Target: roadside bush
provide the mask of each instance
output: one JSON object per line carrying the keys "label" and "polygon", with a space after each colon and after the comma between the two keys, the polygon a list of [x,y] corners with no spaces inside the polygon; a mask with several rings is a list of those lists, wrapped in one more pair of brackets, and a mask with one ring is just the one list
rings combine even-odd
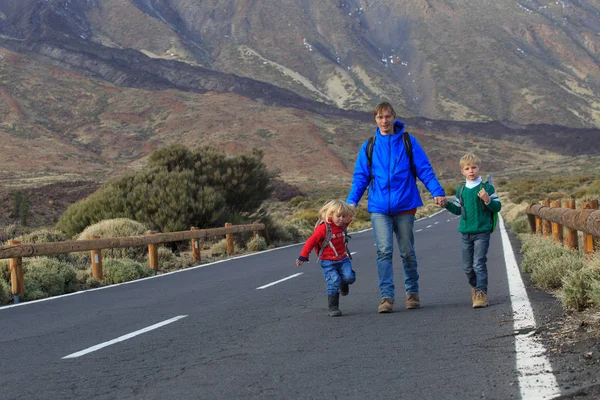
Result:
{"label": "roadside bush", "polygon": [[[57,230],[41,229],[39,230],[35,230],[29,233],[25,233],[19,236],[14,239],[21,241],[22,244],[47,243],[60,242],[70,240],[63,232]],[[46,256],[49,258],[54,258],[66,262],[72,262],[73,260],[72,255],[68,254],[59,254]]]}
{"label": "roadside bush", "polygon": [[564,279],[563,293],[561,297],[563,304],[567,307],[580,311],[592,305],[599,305],[600,295],[598,291],[600,288],[600,267],[586,267],[576,271],[571,271]]}
{"label": "roadside bush", "polygon": [[304,238],[304,240],[313,234],[315,226],[316,218],[312,223],[305,219],[301,218],[294,218],[285,222],[287,229],[294,229],[294,234],[299,237]]}
{"label": "roadside bush", "polygon": [[522,242],[521,251],[524,257],[521,266],[523,272],[531,273],[536,269],[542,267],[547,260],[559,258],[566,253],[569,253],[570,251],[553,243],[550,239],[542,237],[538,235],[530,234],[518,234],[518,239]]}
{"label": "roadside bush", "polygon": [[528,219],[526,215],[522,214],[515,219],[509,222],[506,222],[507,227],[515,234],[525,234],[531,232]]}
{"label": "roadside bush", "polygon": [[164,246],[158,246],[158,261],[160,270],[175,270],[180,268],[179,264],[178,257],[168,248]]}
{"label": "roadside bush", "polygon": [[255,237],[254,237],[247,242],[246,247],[248,250],[253,251],[262,251],[267,249],[267,245],[266,241],[263,237],[259,236]]}
{"label": "roadside bush", "polygon": [[534,284],[543,289],[558,289],[563,287],[563,279],[573,273],[579,271],[583,268],[583,259],[579,253],[566,250],[567,251],[561,253],[559,257],[544,258],[540,260],[540,264],[531,272],[531,279]]}
{"label": "roadside bush", "polygon": [[[224,256],[228,254],[227,251],[227,243],[226,239],[222,239],[210,247],[211,254],[214,256]],[[238,249],[234,242],[234,253],[237,253]]]}
{"label": "roadside bush", "polygon": [[153,270],[148,266],[129,259],[120,259],[108,258],[103,260],[103,282],[109,284],[113,284],[126,282],[150,276],[153,274]]}
{"label": "roadside bush", "polygon": [[24,276],[25,292],[23,298],[25,300],[32,300],[74,292],[78,289],[78,284],[75,269],[70,263],[47,257],[35,257],[27,259],[23,266],[24,270]]}
{"label": "roadside bush", "polygon": [[1,259],[0,262],[0,280],[8,282],[10,282],[11,277],[10,276],[9,260],[7,259]]}
{"label": "roadside bush", "polygon": [[[148,230],[144,224],[127,218],[115,218],[101,221],[86,228],[76,237],[76,240],[88,240],[90,236],[97,236],[103,238],[140,236],[145,235]],[[141,262],[145,262],[147,258],[147,246],[135,246],[137,247],[124,248],[106,249],[102,250],[102,258],[127,258]],[[80,264],[89,266],[91,262],[89,252],[78,252],[75,256]]]}
{"label": "roadside bush", "polygon": [[5,280],[0,280],[0,305],[5,305],[11,303],[13,298],[11,290],[10,284],[4,281]]}
{"label": "roadside bush", "polygon": [[258,150],[230,157],[212,147],[205,147],[195,152],[190,151],[183,145],[176,144],[155,151],[149,156],[148,168],[124,176],[108,183],[86,199],[70,206],[60,218],[56,227],[68,235],[74,235],[80,232],[86,227],[105,219],[127,218],[141,222],[151,229],[161,232],[184,231],[193,226],[207,227],[221,225],[233,214],[253,213],[271,194],[273,189],[271,181],[277,173],[268,171],[262,161],[263,153]]}

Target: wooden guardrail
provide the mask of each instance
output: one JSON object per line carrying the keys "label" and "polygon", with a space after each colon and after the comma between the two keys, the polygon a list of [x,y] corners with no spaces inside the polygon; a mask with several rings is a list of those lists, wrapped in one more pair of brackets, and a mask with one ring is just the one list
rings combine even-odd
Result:
{"label": "wooden guardrail", "polygon": [[600,237],[600,210],[598,210],[598,200],[589,201],[582,204],[581,209],[575,210],[575,200],[562,201],[562,204],[557,201],[552,202],[545,200],[538,204],[531,204],[525,209],[532,232],[544,235],[548,237],[552,236],[553,241],[564,244],[569,249],[576,250],[579,248],[578,241],[578,231],[583,233],[584,254],[589,255],[595,253],[594,237]]}
{"label": "wooden guardrail", "polygon": [[195,262],[200,262],[200,254],[199,239],[225,235],[227,242],[227,253],[231,255],[234,251],[232,234],[251,231],[257,236],[259,231],[265,231],[265,224],[256,223],[245,225],[232,225],[228,223],[224,228],[200,229],[193,227],[188,231],[184,231],[165,233],[157,233],[149,230],[146,235],[142,236],[107,238],[101,239],[97,237],[92,237],[88,240],[81,240],[26,244],[22,244],[16,240],[9,240],[8,245],[0,247],[0,259],[10,259],[9,264],[11,276],[11,288],[16,304],[19,300],[19,295],[24,293],[24,282],[22,264],[22,257],[29,257],[62,254],[86,251],[91,251],[92,276],[97,279],[102,279],[102,259],[101,250],[106,249],[135,247],[147,245],[149,252],[148,258],[150,267],[155,273],[158,269],[158,252],[157,245],[164,243],[191,240],[192,254]]}

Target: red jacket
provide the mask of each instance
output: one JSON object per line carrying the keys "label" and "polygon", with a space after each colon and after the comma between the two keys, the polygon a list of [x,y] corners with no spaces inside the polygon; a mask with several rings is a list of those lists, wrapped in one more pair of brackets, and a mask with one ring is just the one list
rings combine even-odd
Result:
{"label": "red jacket", "polygon": [[[340,227],[331,222],[329,222],[332,232],[330,245],[325,248],[320,258],[320,259],[325,260],[338,261],[348,256],[345,242],[344,241],[344,236],[343,227]],[[326,224],[322,223],[316,227],[315,231],[307,240],[302,250],[301,251],[299,259],[303,261],[308,261],[311,250],[314,250],[318,257],[318,251],[326,236]],[[334,250],[330,247],[333,245],[337,252],[338,256],[336,257]]]}

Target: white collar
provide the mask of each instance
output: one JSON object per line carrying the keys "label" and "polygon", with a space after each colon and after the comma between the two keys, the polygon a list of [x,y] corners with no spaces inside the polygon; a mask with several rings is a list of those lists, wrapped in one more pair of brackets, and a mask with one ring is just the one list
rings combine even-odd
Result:
{"label": "white collar", "polygon": [[482,180],[481,176],[474,180],[468,180],[467,178],[465,185],[467,188],[471,189],[479,185],[482,181]]}

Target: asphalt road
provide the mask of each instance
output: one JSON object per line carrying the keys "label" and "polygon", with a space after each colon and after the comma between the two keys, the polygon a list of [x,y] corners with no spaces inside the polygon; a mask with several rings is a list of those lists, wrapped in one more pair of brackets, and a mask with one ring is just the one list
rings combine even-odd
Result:
{"label": "asphalt road", "polygon": [[490,308],[471,309],[470,288],[460,267],[460,236],[457,231],[458,219],[445,211],[415,223],[416,250],[419,261],[421,309],[409,311],[403,307],[402,272],[398,251],[394,254],[397,298],[393,314],[377,314],[379,298],[372,231],[353,234],[350,243],[357,280],[347,297],[341,297],[342,318],[327,317],[325,283],[319,266],[315,259],[299,268],[294,266],[301,244],[218,262],[134,282],[47,300],[0,308],[0,399],[377,399],[511,399],[550,398],[558,392],[552,381],[551,370],[540,355],[544,351],[529,342],[526,306],[527,296],[515,289],[503,247],[510,247],[503,231],[493,233],[488,258]]}

